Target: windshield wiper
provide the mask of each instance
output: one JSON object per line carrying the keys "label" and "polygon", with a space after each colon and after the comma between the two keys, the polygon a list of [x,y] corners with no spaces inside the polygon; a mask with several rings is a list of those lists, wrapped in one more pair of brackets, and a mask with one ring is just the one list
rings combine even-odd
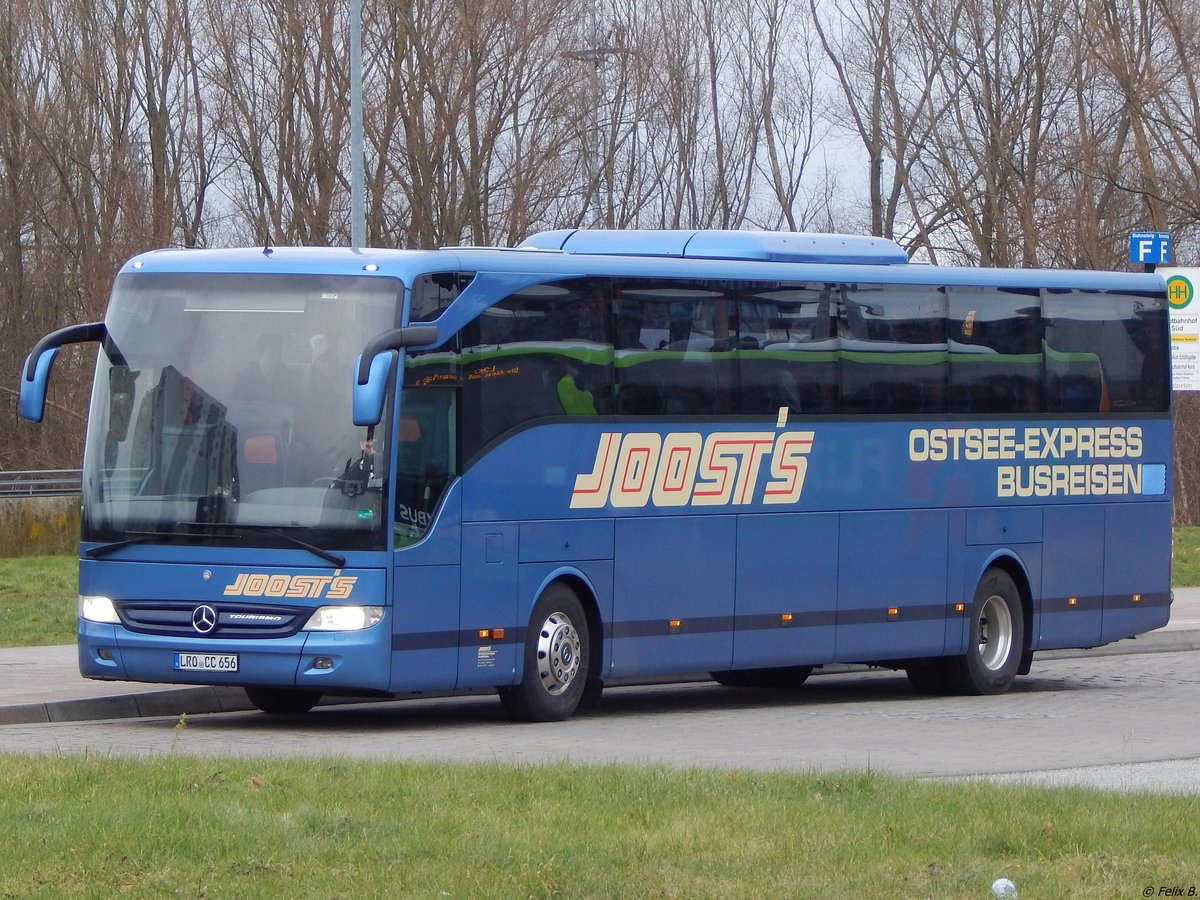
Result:
{"label": "windshield wiper", "polygon": [[167,542],[177,538],[187,536],[169,532],[128,532],[134,536],[88,549],[84,555],[90,559],[99,559],[127,546],[139,544]]}
{"label": "windshield wiper", "polygon": [[326,550],[285,532],[274,526],[250,524],[236,524],[233,528],[257,531],[271,535],[282,539],[293,546],[303,549],[322,559],[338,568],[344,567],[347,558],[339,554]]}
{"label": "windshield wiper", "polygon": [[[197,536],[229,540],[240,540],[243,536],[235,532],[211,533],[188,531],[178,532],[130,532],[131,537],[89,549],[83,554],[90,559],[99,559],[127,546],[148,543],[165,543]],[[292,546],[305,550],[338,568],[344,567],[346,560],[344,556],[323,549],[300,539],[273,526],[221,523],[179,522],[176,527],[203,529],[219,527],[258,531],[281,539]]]}

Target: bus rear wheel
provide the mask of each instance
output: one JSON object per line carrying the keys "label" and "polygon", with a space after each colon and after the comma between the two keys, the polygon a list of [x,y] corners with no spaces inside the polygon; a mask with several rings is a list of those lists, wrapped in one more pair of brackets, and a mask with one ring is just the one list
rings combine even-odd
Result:
{"label": "bus rear wheel", "polygon": [[262,712],[272,714],[300,714],[308,712],[318,703],[322,696],[321,691],[257,687],[246,686],[244,690],[250,703]]}
{"label": "bus rear wheel", "polygon": [[564,584],[553,584],[545,591],[534,606],[526,634],[521,681],[516,685],[499,688],[500,699],[510,716],[518,721],[537,722],[561,721],[569,717],[579,705],[590,677],[590,639],[587,618],[577,594]]}
{"label": "bus rear wheel", "polygon": [[970,609],[970,629],[966,654],[942,660],[942,674],[950,691],[960,694],[985,695],[1005,693],[1011,685],[1020,666],[1025,640],[1025,624],[1020,594],[1011,577],[1004,571],[993,568],[986,571],[976,590]]}

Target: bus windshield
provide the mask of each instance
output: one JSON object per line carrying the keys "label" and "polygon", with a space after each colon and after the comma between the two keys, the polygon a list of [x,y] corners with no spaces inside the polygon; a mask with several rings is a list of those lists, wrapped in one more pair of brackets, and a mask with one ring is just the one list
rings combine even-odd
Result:
{"label": "bus windshield", "polygon": [[325,548],[370,549],[382,546],[388,415],[371,440],[351,422],[351,387],[354,358],[370,337],[395,324],[402,285],[392,278],[346,276],[130,273],[118,278],[106,319],[108,335],[99,358],[83,477],[84,541],[169,539],[238,541],[249,546],[286,546],[288,529],[304,529],[304,541]]}

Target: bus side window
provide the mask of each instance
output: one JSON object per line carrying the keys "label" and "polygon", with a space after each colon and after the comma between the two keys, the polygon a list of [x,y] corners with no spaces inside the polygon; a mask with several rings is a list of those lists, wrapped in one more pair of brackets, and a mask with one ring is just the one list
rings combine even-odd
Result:
{"label": "bus side window", "polygon": [[634,296],[627,296],[621,284],[614,288],[614,307],[616,311],[615,347],[616,411],[624,415],[656,416],[663,412],[663,382],[654,370],[653,356],[666,342],[665,318],[659,323],[659,314],[665,315],[665,311]]}
{"label": "bus side window", "polygon": [[412,284],[411,297],[410,322],[429,322],[438,317],[472,281],[475,273],[467,272],[440,272],[421,276]]}
{"label": "bus side window", "polygon": [[952,287],[949,291],[948,339],[950,356],[950,382],[949,411],[960,413],[1021,413],[1038,411],[1042,408],[1043,355],[1041,333],[1041,303],[1038,291],[1031,289]]}
{"label": "bus side window", "polygon": [[846,411],[875,414],[938,413],[944,412],[948,366],[948,345],[945,332],[946,292],[935,287],[861,284],[842,286],[839,353],[842,393],[841,408]]}
{"label": "bus side window", "polygon": [[1157,342],[1147,336],[1160,332],[1167,313],[1160,300],[1151,297],[1095,291],[1046,291],[1042,292],[1045,313],[1046,409],[1051,412],[1103,412],[1164,411],[1168,408],[1166,360],[1155,349]]}
{"label": "bus side window", "polygon": [[735,321],[737,300],[721,282],[662,279],[629,279],[618,282],[614,289],[618,300],[618,409],[622,414],[645,415],[712,415],[734,413],[737,401],[736,362],[737,339]]}
{"label": "bus side window", "polygon": [[570,415],[591,415],[611,409],[613,350],[609,325],[607,283],[599,279],[579,279],[534,285],[510,295],[485,311],[463,330],[461,364],[464,419],[479,423],[480,434],[468,451],[468,457],[508,431],[540,419]]}
{"label": "bus side window", "polygon": [[837,343],[833,321],[836,311],[832,285],[798,283],[764,283],[753,286],[743,300],[739,318],[738,377],[740,393],[740,411],[744,414],[776,416],[780,408],[787,408],[791,414],[819,414],[836,412],[838,401]]}
{"label": "bus side window", "polygon": [[438,504],[451,478],[457,474],[456,424],[458,419],[455,404],[458,392],[454,387],[410,388],[406,390],[396,438],[396,492],[395,503],[396,537],[400,545],[419,539],[432,522]]}

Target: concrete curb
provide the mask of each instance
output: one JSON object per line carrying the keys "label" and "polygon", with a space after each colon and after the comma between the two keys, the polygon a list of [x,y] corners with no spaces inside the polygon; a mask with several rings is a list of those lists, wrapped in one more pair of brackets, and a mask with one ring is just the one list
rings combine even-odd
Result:
{"label": "concrete curb", "polygon": [[107,719],[174,716],[249,710],[253,708],[240,688],[203,686],[126,694],[116,694],[107,697],[56,701],[0,707],[0,725],[36,724],[89,721]]}
{"label": "concrete curb", "polygon": [[1178,630],[1157,631],[1118,641],[1112,644],[1094,648],[1054,650],[1035,653],[1034,658],[1035,662],[1040,659],[1068,659],[1112,655],[1183,652],[1200,650],[1200,630]]}
{"label": "concrete curb", "polygon": [[[172,717],[205,713],[247,711],[254,708],[240,688],[203,686],[144,691],[95,698],[0,706],[0,725],[42,724],[147,717]],[[1049,659],[1069,659],[1137,654],[1200,651],[1200,630],[1178,629],[1152,632],[1096,648],[1043,651],[1035,654],[1034,661]],[[863,666],[836,664],[822,667],[818,674],[843,674],[865,670]],[[360,698],[332,698],[329,703],[371,702]],[[635,685],[643,682],[621,682]]]}

